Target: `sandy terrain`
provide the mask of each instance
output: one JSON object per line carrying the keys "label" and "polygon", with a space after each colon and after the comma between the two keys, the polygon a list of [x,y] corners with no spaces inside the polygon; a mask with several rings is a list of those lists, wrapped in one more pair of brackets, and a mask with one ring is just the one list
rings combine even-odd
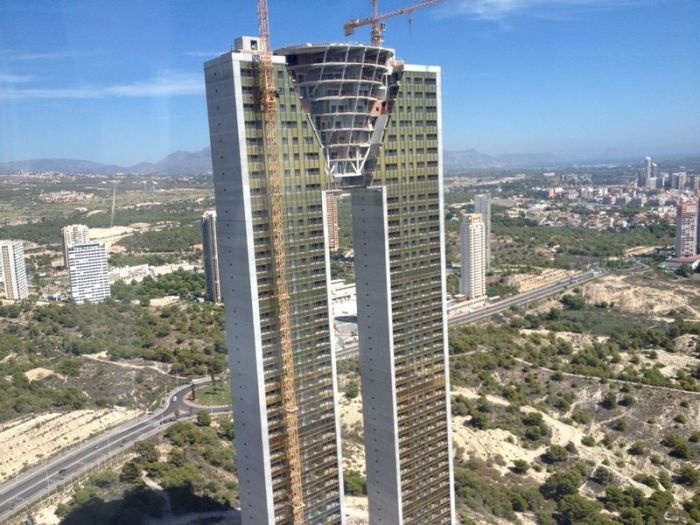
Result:
{"label": "sandy terrain", "polygon": [[[592,346],[594,342],[604,343],[609,337],[603,336],[595,336],[584,333],[579,333],[558,331],[553,333],[558,338],[569,342],[576,351],[586,347]],[[528,335],[531,334],[538,334],[544,337],[548,337],[551,332],[545,329],[539,329],[535,330],[531,329],[521,329],[519,333]]]}
{"label": "sandy terrain", "polygon": [[28,418],[17,419],[9,422],[0,427],[0,441],[3,445],[0,449],[0,483],[19,473],[23,468],[31,466],[59,452],[66,447],[77,444],[95,434],[140,415],[139,411],[120,408],[98,410],[80,410],[67,413],[50,413]]}
{"label": "sandy terrain", "polygon": [[686,290],[682,290],[687,293],[683,294],[677,289],[668,288],[663,289],[646,286],[632,286],[626,281],[627,277],[616,275],[610,275],[588,283],[583,288],[583,295],[587,302],[593,304],[605,302],[614,304],[615,308],[626,312],[639,314],[663,316],[672,310],[680,308],[693,309],[690,305],[690,300],[695,294]]}
{"label": "sandy terrain", "polygon": [[345,471],[353,470],[365,476],[365,463],[364,446],[351,439],[347,436],[359,437],[363,437],[363,429],[361,405],[361,395],[350,401],[343,393],[339,393],[339,401],[340,415],[343,438],[343,467]]}
{"label": "sandy terrain", "polygon": [[24,373],[25,377],[30,381],[39,380],[46,378],[46,377],[55,376],[61,379],[65,377],[49,369],[40,367],[29,370]]}

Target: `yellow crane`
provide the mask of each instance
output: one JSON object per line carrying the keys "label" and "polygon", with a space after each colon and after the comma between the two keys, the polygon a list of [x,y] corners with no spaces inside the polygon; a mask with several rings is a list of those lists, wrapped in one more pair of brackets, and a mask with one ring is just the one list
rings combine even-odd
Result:
{"label": "yellow crane", "polygon": [[378,0],[371,0],[372,16],[361,19],[354,19],[344,24],[345,37],[354,34],[355,29],[367,25],[371,25],[371,42],[373,46],[382,46],[383,42],[384,33],[386,26],[383,22],[385,19],[404,14],[410,14],[417,10],[437,3],[444,0],[425,0],[412,5],[400,8],[383,14],[379,14],[378,9]]}
{"label": "yellow crane", "polygon": [[277,99],[278,95],[275,85],[270,40],[269,21],[267,0],[257,0],[257,11],[259,35],[259,73],[260,101],[264,124],[263,130],[264,134],[265,160],[269,203],[271,218],[272,248],[274,263],[274,293],[277,307],[279,339],[281,358],[280,383],[280,392],[282,404],[282,417],[286,438],[286,449],[289,481],[291,518],[294,525],[305,524],[301,469],[298,408],[296,400],[296,393],[293,348],[291,331],[284,224],[281,172],[279,162],[277,132]]}

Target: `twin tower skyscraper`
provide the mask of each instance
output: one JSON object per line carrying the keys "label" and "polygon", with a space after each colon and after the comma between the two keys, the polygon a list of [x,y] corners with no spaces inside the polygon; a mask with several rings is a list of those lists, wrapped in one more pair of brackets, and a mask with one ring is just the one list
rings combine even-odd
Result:
{"label": "twin tower skyscraper", "polygon": [[293,354],[301,480],[291,474],[280,391],[282,363],[273,270],[274,260],[264,119],[259,104],[258,40],[254,37],[240,37],[234,50],[204,64],[216,200],[219,267],[225,306],[240,496],[243,524],[293,524],[292,483],[302,484],[304,524],[344,524],[343,484],[333,331],[330,303],[329,227],[325,210],[328,192],[350,193],[358,309],[359,353],[370,524],[455,524],[450,418],[442,194],[440,71],[438,67],[407,65],[397,60],[392,49],[354,44],[306,45],[281,49],[274,54],[279,172],[282,179],[286,261]]}

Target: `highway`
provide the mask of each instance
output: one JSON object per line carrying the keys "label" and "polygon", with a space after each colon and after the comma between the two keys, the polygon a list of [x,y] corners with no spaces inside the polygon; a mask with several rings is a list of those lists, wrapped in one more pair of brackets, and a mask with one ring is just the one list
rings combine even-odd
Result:
{"label": "highway", "polygon": [[[170,392],[160,408],[152,414],[140,417],[137,421],[131,421],[89,440],[75,449],[71,449],[52,459],[48,463],[32,469],[0,486],[0,524],[19,508],[25,508],[38,498],[55,487],[66,482],[112,456],[134,445],[134,443],[154,435],[176,421],[178,414],[186,417],[198,409],[187,403],[185,399],[191,388],[189,383]],[[210,408],[211,413],[228,413],[230,408]],[[193,382],[197,385],[209,384],[211,379],[200,379]]]}
{"label": "highway", "polygon": [[[596,268],[560,281],[507,298],[477,310],[452,316],[448,316],[448,323],[455,325],[473,322],[482,319],[486,318],[514,307],[521,306],[547,297],[565,290],[572,287],[578,286],[603,275],[602,270]],[[357,352],[359,346],[357,342],[338,349],[336,355],[340,357],[351,355]]]}

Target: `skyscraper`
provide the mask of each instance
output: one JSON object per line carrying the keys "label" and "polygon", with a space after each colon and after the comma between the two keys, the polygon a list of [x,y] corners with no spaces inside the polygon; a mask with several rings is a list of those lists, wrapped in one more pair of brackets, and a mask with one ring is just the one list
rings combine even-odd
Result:
{"label": "skyscraper", "polygon": [[461,227],[461,266],[460,293],[464,295],[470,300],[484,297],[486,293],[486,283],[485,279],[486,265],[486,257],[484,240],[485,234],[485,223],[480,213],[466,214],[462,217]]}
{"label": "skyscraper", "polygon": [[474,197],[474,212],[482,214],[484,226],[484,246],[485,268],[487,272],[490,271],[491,265],[491,249],[490,245],[491,239],[491,196],[488,194],[479,194]]}
{"label": "skyscraper", "polygon": [[205,278],[205,300],[217,303],[221,303],[223,299],[221,291],[219,267],[219,259],[216,226],[216,211],[208,211],[203,214],[201,221],[203,246],[203,263]]}
{"label": "skyscraper", "polygon": [[335,251],[339,249],[339,236],[338,213],[338,196],[330,192],[326,194],[326,212],[328,227],[328,245],[330,251]]}
{"label": "skyscraper", "polygon": [[[451,437],[446,335],[440,119],[440,69],[432,66],[409,66],[396,61],[391,49],[353,44],[292,46],[278,51],[273,60],[279,121],[276,133],[283,192],[287,279],[291,288],[291,320],[305,521],[309,523],[343,523],[340,442],[329,292],[329,225],[325,208],[327,191],[341,189],[350,193],[357,290],[360,361],[370,523],[429,525],[453,523],[455,510],[452,490]],[[244,37],[236,40],[236,50],[204,64],[219,231],[222,286],[224,292],[242,513],[244,523],[291,523],[290,488],[294,482],[288,454],[295,454],[286,440],[280,398],[281,354],[276,312],[282,298],[276,296],[268,177],[270,156],[264,152],[264,119],[257,100],[256,38]]]}
{"label": "skyscraper", "polygon": [[94,303],[103,301],[111,296],[108,274],[108,266],[105,245],[98,242],[90,242],[82,244],[73,244],[68,246],[68,271],[72,299],[77,303],[89,302]]}
{"label": "skyscraper", "polygon": [[4,297],[11,300],[21,300],[28,297],[28,288],[25,265],[23,246],[21,241],[0,240],[0,275],[2,275],[4,283]]}
{"label": "skyscraper", "polygon": [[87,226],[78,224],[64,226],[61,230],[62,245],[64,256],[64,264],[67,269],[68,267],[68,247],[75,244],[84,244],[90,242],[89,233],[89,229]]}
{"label": "skyscraper", "polygon": [[650,156],[646,156],[644,160],[645,164],[641,172],[639,181],[638,186],[643,187],[647,187],[649,179],[652,175],[652,160]]}
{"label": "skyscraper", "polygon": [[676,257],[684,257],[695,256],[697,249],[698,211],[698,203],[697,199],[684,199],[677,205],[675,253]]}

